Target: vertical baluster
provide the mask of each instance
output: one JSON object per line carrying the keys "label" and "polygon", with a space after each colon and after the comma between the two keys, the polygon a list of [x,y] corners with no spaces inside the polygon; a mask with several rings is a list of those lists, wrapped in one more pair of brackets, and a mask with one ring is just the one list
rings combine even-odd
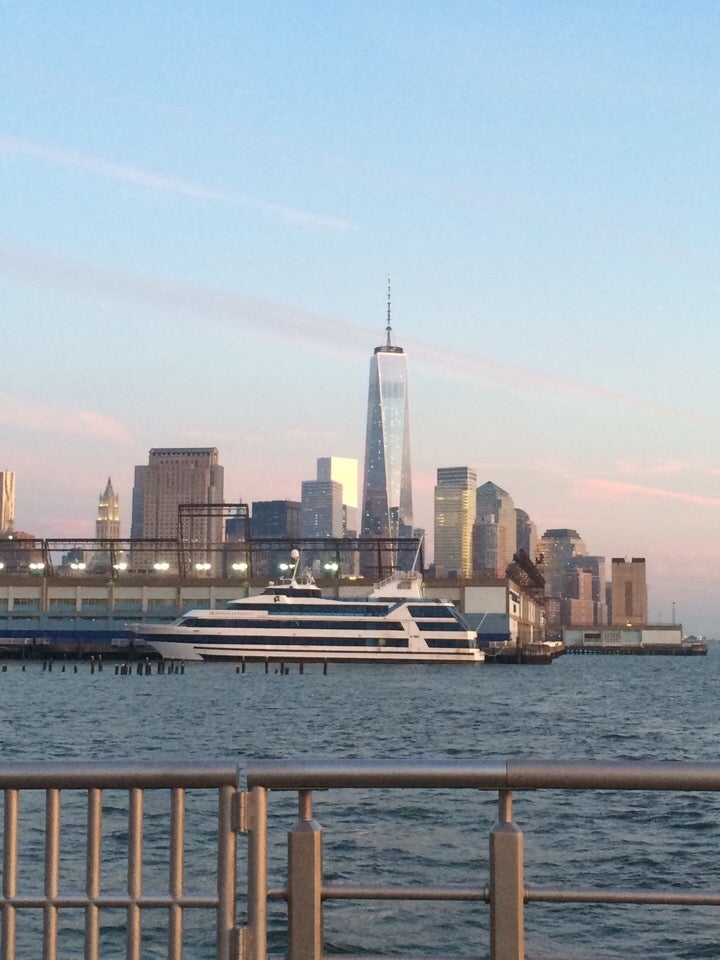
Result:
{"label": "vertical baluster", "polygon": [[[86,895],[91,901],[99,896],[101,887],[101,853],[102,831],[102,790],[91,787],[88,791],[87,826],[86,877]],[[100,910],[94,903],[89,903],[85,909],[85,960],[99,960]]]}
{"label": "vertical baluster", "polygon": [[[5,789],[4,795],[3,874],[3,896],[6,901],[16,896],[17,892],[19,791],[15,789]],[[14,906],[6,905],[2,916],[2,936],[0,946],[0,954],[4,960],[15,960],[16,924],[16,910]]]}
{"label": "vertical baluster", "polygon": [[183,788],[174,788],[171,792],[170,864],[169,871],[169,891],[173,902],[170,908],[168,936],[168,960],[182,960],[183,952],[183,909],[177,901],[183,896],[184,882],[184,845],[185,823],[185,792]]}
{"label": "vertical baluster", "polygon": [[523,834],[512,821],[512,796],[510,790],[499,790],[499,819],[490,836],[490,960],[524,960],[524,891],[523,868]]}
{"label": "vertical baluster", "polygon": [[248,922],[247,960],[266,960],[267,952],[267,790],[262,787],[253,787],[250,791],[248,814],[248,900],[247,908]]}
{"label": "vertical baluster", "polygon": [[297,825],[288,835],[288,906],[289,916],[288,951],[290,960],[321,960],[323,949],[322,870],[323,859],[322,842],[322,828],[313,818],[312,791],[302,789],[299,793],[299,819]]}
{"label": "vertical baluster", "polygon": [[128,863],[128,895],[133,902],[128,906],[127,917],[127,960],[141,960],[141,908],[136,901],[142,896],[143,816],[143,792],[141,788],[133,788],[129,790]]}
{"label": "vertical baluster", "polygon": [[229,957],[231,937],[235,927],[236,918],[235,911],[236,889],[237,849],[236,833],[232,828],[232,807],[233,797],[236,791],[234,786],[225,785],[219,788],[218,807],[218,855],[217,876],[218,898],[217,927],[217,954],[219,958]]}
{"label": "vertical baluster", "polygon": [[46,900],[44,908],[43,939],[43,960],[57,960],[58,908],[53,901],[58,896],[59,876],[60,811],[60,790],[56,788],[46,789],[46,819],[44,891]]}

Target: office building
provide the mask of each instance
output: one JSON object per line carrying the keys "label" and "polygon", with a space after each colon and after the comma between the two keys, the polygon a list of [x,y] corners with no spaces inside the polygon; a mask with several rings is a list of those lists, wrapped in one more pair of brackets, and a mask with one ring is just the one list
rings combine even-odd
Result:
{"label": "office building", "polygon": [[437,483],[434,493],[434,528],[436,577],[444,576],[464,578],[472,576],[473,562],[473,528],[476,511],[476,472],[468,467],[453,467],[437,469]]}
{"label": "office building", "polygon": [[[568,576],[572,576],[575,571],[585,571],[589,573],[591,578],[591,592],[593,607],[592,618],[582,625],[606,626],[608,621],[606,594],[606,561],[604,556],[571,556],[567,563]],[[565,595],[569,597],[578,596],[571,591],[575,580],[566,581]]]}
{"label": "office building", "polygon": [[535,524],[530,517],[527,512],[519,508],[515,508],[516,522],[516,541],[517,551],[523,551],[530,560],[534,563],[537,555],[537,529]]}
{"label": "office building", "polygon": [[266,538],[297,540],[300,534],[300,503],[296,501],[281,500],[257,501],[252,503],[251,530],[253,539]]}
{"label": "office building", "polygon": [[330,457],[317,458],[317,480],[326,482],[331,481],[339,483],[342,489],[342,503],[343,519],[342,524],[343,536],[356,536],[358,528],[358,461],[352,458]]}
{"label": "office building", "polygon": [[612,626],[642,626],[648,624],[648,607],[645,558],[633,558],[629,563],[622,558],[611,558],[612,609]]}
{"label": "office building", "polygon": [[[290,551],[295,545],[300,535],[300,517],[301,505],[298,501],[280,500],[253,502],[250,526],[253,542],[253,558],[252,567],[254,576],[279,576],[283,570],[281,565],[290,563]],[[263,546],[261,540],[276,541]]]}
{"label": "office building", "polygon": [[566,575],[571,570],[570,563],[574,557],[586,557],[588,552],[585,544],[576,530],[565,528],[547,529],[538,543],[537,551],[538,559],[538,568],[545,580],[547,597],[561,598],[565,596],[566,586]]}
{"label": "office building", "polygon": [[491,480],[478,487],[476,494],[476,513],[473,531],[473,569],[475,573],[490,574],[503,577],[517,550],[517,522],[514,505],[510,495]]}
{"label": "office building", "polygon": [[144,507],[145,481],[147,470],[147,465],[136,465],[134,471],[134,483],[132,492],[131,515],[131,529],[130,533],[131,539],[140,539],[143,537],[144,521]]}
{"label": "office building", "polygon": [[[154,448],[150,450],[147,467],[136,469],[135,477],[138,488],[133,491],[133,511],[132,530],[135,535],[140,529],[142,538],[153,540],[172,540],[180,538],[180,506],[187,511],[183,517],[182,541],[191,547],[190,561],[197,559],[212,562],[216,551],[223,538],[223,521],[221,513],[210,509],[210,505],[223,503],[223,468],[219,463],[218,449],[213,448]],[[172,559],[173,553],[164,559]]]}
{"label": "office building", "polygon": [[401,347],[393,345],[391,340],[390,299],[388,294],[388,308],[385,344],[375,348],[370,367],[362,505],[361,532],[363,536],[394,537],[412,535],[413,518],[409,425],[407,357]]}
{"label": "office building", "polygon": [[15,528],[15,475],[14,471],[7,471],[0,471],[0,535],[5,535],[13,533]]}
{"label": "office building", "polygon": [[332,480],[319,480],[303,481],[301,487],[300,532],[301,537],[339,538],[343,536],[343,488],[340,483]]}

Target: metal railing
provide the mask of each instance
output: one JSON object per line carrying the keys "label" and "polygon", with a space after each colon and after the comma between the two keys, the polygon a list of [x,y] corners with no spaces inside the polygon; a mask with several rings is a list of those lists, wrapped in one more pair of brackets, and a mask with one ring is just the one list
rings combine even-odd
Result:
{"label": "metal railing", "polygon": [[[323,903],[329,900],[479,901],[489,904],[490,960],[525,960],[525,929],[524,908],[526,903],[667,904],[720,906],[720,891],[596,889],[553,889],[524,886],[523,833],[513,821],[512,791],[553,789],[572,790],[720,791],[720,764],[618,762],[604,763],[580,762],[435,763],[388,761],[340,761],[323,764],[274,762],[254,763],[248,767],[248,924],[245,937],[245,960],[267,960],[267,908],[269,900],[287,900],[289,960],[321,960],[323,953]],[[313,817],[313,790],[384,788],[462,789],[498,792],[498,821],[489,834],[489,879],[485,888],[449,886],[418,887],[337,885],[323,882],[322,828]],[[269,790],[298,791],[299,821],[288,836],[288,880],[284,889],[268,889],[268,794]]]}
{"label": "metal railing", "polygon": [[[140,960],[143,943],[143,917],[150,911],[162,911],[167,919],[167,957],[181,960],[183,953],[183,929],[186,910],[214,910],[218,958],[229,958],[235,930],[236,837],[232,810],[237,782],[236,765],[192,764],[168,765],[152,763],[128,765],[109,763],[80,764],[53,763],[4,765],[0,770],[0,785],[4,798],[4,816],[1,907],[2,927],[0,954],[3,960],[16,960],[19,917],[28,911],[42,914],[42,960],[57,960],[60,914],[73,908],[84,911],[84,960],[99,959],[102,911],[122,910],[125,916],[125,953],[128,960]],[[188,789],[217,792],[217,838],[215,890],[189,896],[184,889],[185,810]],[[165,791],[169,798],[169,848],[166,892],[146,894],[143,888],[143,810],[146,791]],[[120,832],[126,845],[126,891],[109,894],[102,890],[103,794],[104,790],[126,791],[126,824]],[[70,843],[76,852],[80,832],[84,833],[84,890],[62,890],[60,880],[61,844],[61,802],[64,790],[86,793],[86,825],[74,831]],[[38,792],[44,791],[44,846],[31,859],[44,859],[44,866],[34,872],[41,889],[31,892],[19,891],[21,795],[34,790],[34,813],[39,813]]]}
{"label": "metal railing", "polygon": [[[33,955],[18,942],[25,916],[33,919],[42,939],[42,960],[56,960],[60,954],[80,956],[79,939],[86,960],[119,955],[117,941],[109,952],[102,949],[101,924],[107,912],[119,911],[123,918],[118,928],[127,960],[139,960],[145,946],[144,923],[149,914],[166,918],[167,958],[182,960],[188,913],[212,912],[215,946],[203,939],[201,955],[226,960],[267,960],[269,901],[288,903],[288,960],[321,960],[324,952],[323,904],[330,900],[469,901],[489,904],[490,960],[525,960],[525,907],[526,903],[657,904],[720,906],[720,890],[666,889],[662,890],[547,888],[525,886],[523,833],[513,820],[513,791],[563,790],[578,791],[720,791],[720,764],[658,763],[522,762],[486,763],[377,760],[318,763],[261,762],[249,764],[246,793],[238,791],[236,765],[79,763],[17,764],[0,767],[0,789],[3,799],[3,835],[0,957],[4,960]],[[327,883],[323,873],[323,830],[314,818],[313,791],[350,788],[494,791],[498,796],[498,821],[490,830],[488,879],[485,886],[388,886]],[[288,836],[287,884],[279,889],[268,886],[268,795],[270,791],[297,791],[299,818]],[[163,826],[168,846],[163,885],[156,857],[150,892],[146,892],[145,824],[151,804],[144,803],[149,792],[163,802]],[[236,926],[236,833],[248,833],[247,926]],[[190,894],[186,890],[186,840],[192,839],[192,856],[206,856],[210,845],[214,867],[201,875],[214,888]],[[112,838],[123,862],[124,888],[117,892],[117,883],[107,883],[103,841]],[[24,807],[34,839],[30,849],[35,887],[22,888]],[[81,929],[74,931],[73,950],[62,949],[61,918],[72,910],[83,913]],[[186,824],[186,798],[198,792],[204,797],[201,828],[195,835]],[[66,792],[83,807],[83,816],[74,820],[68,844],[63,804]],[[76,866],[69,883],[63,884],[63,858],[72,844]],[[120,790],[124,804],[109,803]],[[36,821],[44,813],[44,831]],[[158,950],[157,930],[152,946]]]}

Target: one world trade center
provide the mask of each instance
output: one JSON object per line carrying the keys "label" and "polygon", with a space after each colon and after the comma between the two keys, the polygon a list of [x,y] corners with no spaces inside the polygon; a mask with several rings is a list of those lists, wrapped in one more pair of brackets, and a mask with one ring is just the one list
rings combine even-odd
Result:
{"label": "one world trade center", "polygon": [[375,348],[370,367],[361,530],[362,536],[391,538],[412,536],[413,522],[409,426],[407,357],[401,347],[395,346],[391,343],[390,298],[388,293],[388,311],[385,344]]}

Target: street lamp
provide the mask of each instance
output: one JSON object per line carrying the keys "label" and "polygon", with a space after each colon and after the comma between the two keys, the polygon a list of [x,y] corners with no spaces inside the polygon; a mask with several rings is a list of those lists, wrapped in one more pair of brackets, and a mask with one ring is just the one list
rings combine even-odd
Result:
{"label": "street lamp", "polygon": [[211,564],[208,562],[196,562],[194,565],[194,569],[199,572],[208,572],[211,568]]}
{"label": "street lamp", "polygon": [[84,571],[86,568],[86,564],[81,561],[73,561],[70,565],[71,569],[75,571]]}
{"label": "street lamp", "polygon": [[155,562],[153,565],[153,569],[158,572],[164,572],[168,571],[170,566],[169,562],[162,561],[164,562]]}
{"label": "street lamp", "polygon": [[245,574],[248,568],[247,562],[233,562],[231,566],[232,570],[238,573]]}
{"label": "street lamp", "polygon": [[336,562],[326,562],[324,565],[324,570],[328,571],[329,575],[334,576],[338,574],[339,568],[339,564]]}
{"label": "street lamp", "polygon": [[117,571],[124,571],[128,569],[128,563],[124,561],[121,561],[113,564],[113,569]]}
{"label": "street lamp", "polygon": [[28,565],[31,572],[37,573],[42,572],[46,565],[42,562],[32,562]]}

